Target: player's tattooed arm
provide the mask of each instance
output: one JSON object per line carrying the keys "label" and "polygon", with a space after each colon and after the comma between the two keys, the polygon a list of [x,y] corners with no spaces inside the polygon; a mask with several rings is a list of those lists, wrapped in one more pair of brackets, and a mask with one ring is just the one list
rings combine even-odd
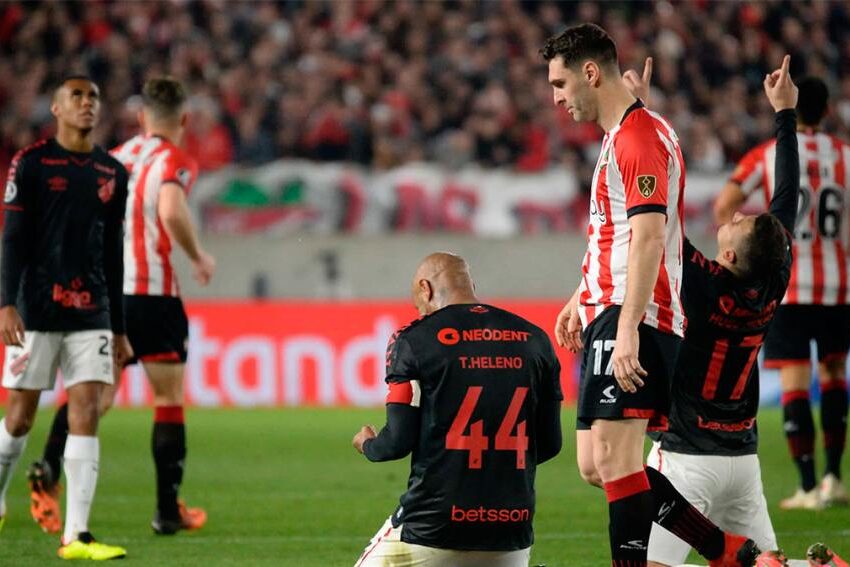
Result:
{"label": "player's tattooed arm", "polygon": [[420,408],[405,404],[387,403],[387,423],[376,435],[372,426],[364,426],[353,440],[354,447],[371,461],[378,462],[401,459],[411,453],[419,437],[420,417]]}

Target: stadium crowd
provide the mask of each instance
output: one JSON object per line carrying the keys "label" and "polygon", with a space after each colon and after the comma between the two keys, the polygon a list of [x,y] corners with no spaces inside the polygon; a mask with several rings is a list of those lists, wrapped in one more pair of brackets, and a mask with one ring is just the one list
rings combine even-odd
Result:
{"label": "stadium crowd", "polygon": [[599,148],[597,126],[576,123],[553,105],[538,49],[545,38],[575,20],[600,22],[618,42],[623,68],[640,69],[647,54],[656,58],[652,107],[671,119],[682,140],[690,170],[713,172],[729,167],[752,145],[771,136],[773,115],[760,90],[766,70],[776,68],[785,52],[792,54],[794,77],[813,72],[827,80],[837,102],[825,128],[844,136],[850,131],[850,11],[844,2],[673,2],[543,3],[506,0],[495,2],[380,2],[238,2],[213,0],[192,2],[13,2],[0,5],[0,169],[4,169],[15,151],[43,135],[50,124],[49,87],[70,71],[86,72],[99,82],[106,107],[97,139],[108,146],[129,137],[136,127],[134,97],[147,76],[168,72],[185,83],[192,94],[192,118],[186,144],[207,172],[233,162],[252,165],[283,157],[351,161],[381,169],[424,158],[455,167],[471,162],[534,171],[556,163],[572,166],[584,180]]}

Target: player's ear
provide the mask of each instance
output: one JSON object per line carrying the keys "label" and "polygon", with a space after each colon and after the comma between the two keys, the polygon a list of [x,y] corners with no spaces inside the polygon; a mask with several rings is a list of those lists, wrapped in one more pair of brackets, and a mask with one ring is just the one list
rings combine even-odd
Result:
{"label": "player's ear", "polygon": [[728,248],[724,250],[723,255],[724,259],[730,264],[735,265],[737,262],[737,255],[733,248]]}
{"label": "player's ear", "polygon": [[137,113],[137,120],[142,130],[144,131],[146,122],[144,110],[139,109]]}
{"label": "player's ear", "polygon": [[187,126],[188,120],[188,112],[183,112],[181,113],[180,120],[180,126],[184,128]]}
{"label": "player's ear", "polygon": [[428,280],[424,279],[420,279],[417,286],[419,295],[424,301],[424,303],[430,303],[433,296],[433,290]]}
{"label": "player's ear", "polygon": [[584,78],[591,87],[597,86],[600,78],[600,69],[596,62],[589,60],[582,65],[582,74]]}

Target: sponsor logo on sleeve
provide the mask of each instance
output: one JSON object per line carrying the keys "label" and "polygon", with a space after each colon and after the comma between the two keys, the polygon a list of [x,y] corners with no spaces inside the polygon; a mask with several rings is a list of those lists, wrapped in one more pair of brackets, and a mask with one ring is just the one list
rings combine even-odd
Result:
{"label": "sponsor logo on sleeve", "polygon": [[644,198],[649,198],[656,192],[656,177],[653,175],[637,175],[637,183],[639,191]]}
{"label": "sponsor logo on sleeve", "polygon": [[12,181],[8,181],[5,188],[4,199],[4,203],[11,203],[16,198],[17,194],[17,188],[16,184]]}

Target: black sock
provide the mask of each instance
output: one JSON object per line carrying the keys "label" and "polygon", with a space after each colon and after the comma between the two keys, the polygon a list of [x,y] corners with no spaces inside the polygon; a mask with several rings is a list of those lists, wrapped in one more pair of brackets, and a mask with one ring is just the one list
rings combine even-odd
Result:
{"label": "black sock", "polygon": [[68,422],[68,407],[66,402],[57,411],[54,417],[48,437],[44,448],[43,459],[50,466],[51,472],[51,480],[54,484],[59,481],[62,473],[62,460],[69,429]]}
{"label": "black sock", "polygon": [[179,516],[177,500],[180,486],[182,482],[184,461],[186,454],[185,428],[183,414],[183,408],[180,406],[156,407],[152,439],[152,448],[157,476],[157,508],[162,518],[170,520],[178,520]]}
{"label": "black sock", "polygon": [[645,472],[641,471],[604,485],[609,504],[609,536],[612,559],[612,567],[645,567],[647,563],[647,547],[655,510],[654,499]]}
{"label": "black sock", "polygon": [[821,422],[824,438],[824,445],[826,456],[826,465],[825,474],[832,474],[841,479],[841,461],[845,446],[848,415],[848,397],[847,384],[845,380],[834,380],[821,384]]}
{"label": "black sock", "polygon": [[790,452],[798,468],[803,490],[808,492],[816,486],[814,452],[815,431],[808,392],[804,390],[797,390],[783,393],[782,400],[784,419],[784,429]]}
{"label": "black sock", "polygon": [[724,552],[724,533],[681,495],[664,475],[652,467],[646,467],[646,474],[650,484],[656,505],[657,514],[654,521],[675,535],[689,544],[708,560],[718,559]]}

